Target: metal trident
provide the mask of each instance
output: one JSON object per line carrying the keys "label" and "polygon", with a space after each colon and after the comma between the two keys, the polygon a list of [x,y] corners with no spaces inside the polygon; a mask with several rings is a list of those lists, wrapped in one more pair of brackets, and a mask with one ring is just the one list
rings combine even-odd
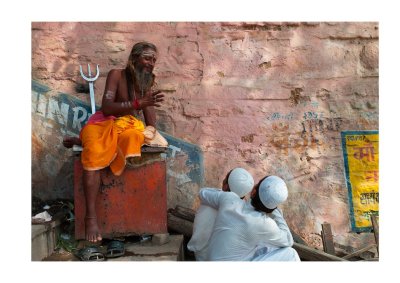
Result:
{"label": "metal trident", "polygon": [[91,71],[89,63],[88,65],[88,77],[85,76],[82,69],[82,67],[80,64],[80,73],[83,78],[84,79],[89,82],[90,98],[92,113],[93,115],[95,112],[95,106],[94,91],[93,82],[98,78],[100,73],[99,70],[99,66],[97,63],[97,67],[96,76],[94,77],[91,76]]}

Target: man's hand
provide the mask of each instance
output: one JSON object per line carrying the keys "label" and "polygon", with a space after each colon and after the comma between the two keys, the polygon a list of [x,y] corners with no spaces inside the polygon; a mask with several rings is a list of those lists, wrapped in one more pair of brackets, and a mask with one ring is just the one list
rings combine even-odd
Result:
{"label": "man's hand", "polygon": [[139,109],[142,109],[146,107],[151,106],[160,107],[161,105],[160,103],[164,101],[164,94],[159,94],[162,92],[159,90],[154,92],[149,92],[142,98],[138,99]]}

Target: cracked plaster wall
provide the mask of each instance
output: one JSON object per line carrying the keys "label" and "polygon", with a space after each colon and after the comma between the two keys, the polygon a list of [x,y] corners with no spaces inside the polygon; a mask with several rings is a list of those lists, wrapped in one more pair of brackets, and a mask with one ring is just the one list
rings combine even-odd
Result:
{"label": "cracked plaster wall", "polygon": [[[205,186],[219,187],[226,173],[233,167],[241,166],[249,170],[257,181],[265,175],[278,175],[285,179],[289,187],[289,198],[282,208],[290,227],[311,245],[320,246],[321,225],[324,221],[331,223],[335,242],[345,245],[358,246],[374,240],[370,233],[356,234],[350,232],[348,196],[345,182],[340,130],[378,130],[378,44],[379,34],[378,23],[315,22],[309,23],[166,23],[37,23],[32,23],[32,78],[54,90],[72,95],[83,100],[89,99],[84,92],[85,83],[79,74],[79,64],[100,64],[101,74],[95,84],[96,102],[100,104],[107,72],[113,68],[123,68],[133,43],[144,40],[155,43],[159,49],[159,57],[155,70],[159,87],[166,95],[166,101],[157,112],[159,129],[174,137],[199,146],[204,154]],[[68,157],[61,145],[59,136],[49,136],[43,126],[33,117],[32,122],[32,164],[44,164],[33,170],[32,184],[34,192],[43,192],[42,197],[59,196],[70,196],[68,179],[72,173],[72,165],[66,161]],[[170,190],[169,199],[179,198],[181,204],[195,209],[198,205],[196,194],[198,188],[188,188],[189,196],[181,192],[186,189],[180,185],[179,191]]]}

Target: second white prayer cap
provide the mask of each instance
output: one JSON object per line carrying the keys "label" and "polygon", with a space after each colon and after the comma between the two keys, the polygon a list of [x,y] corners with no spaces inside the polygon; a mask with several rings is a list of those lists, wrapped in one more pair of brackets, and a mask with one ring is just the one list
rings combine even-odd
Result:
{"label": "second white prayer cap", "polygon": [[259,195],[260,199],[264,206],[270,209],[273,209],[286,200],[288,196],[288,190],[286,185],[284,181],[280,177],[274,176],[269,176],[260,183],[259,190]]}

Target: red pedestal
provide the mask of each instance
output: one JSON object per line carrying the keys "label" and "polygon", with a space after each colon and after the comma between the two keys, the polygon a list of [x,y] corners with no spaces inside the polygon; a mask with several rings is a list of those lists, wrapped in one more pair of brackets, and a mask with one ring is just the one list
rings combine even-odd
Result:
{"label": "red pedestal", "polygon": [[[166,179],[166,164],[165,160],[146,162],[147,163],[135,168],[127,166],[121,176],[114,176],[109,168],[101,169],[101,183],[96,202],[96,208],[99,227],[103,238],[108,238],[124,236],[163,233],[167,233],[167,202]],[[80,160],[79,156],[74,163],[74,191],[75,213],[75,235],[76,239],[85,239],[85,229],[84,220],[86,208],[82,180],[83,169]]]}

